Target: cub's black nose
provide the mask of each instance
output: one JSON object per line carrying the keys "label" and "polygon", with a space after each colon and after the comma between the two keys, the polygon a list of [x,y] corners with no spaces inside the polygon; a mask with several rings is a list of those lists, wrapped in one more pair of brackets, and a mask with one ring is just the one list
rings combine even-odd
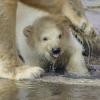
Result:
{"label": "cub's black nose", "polygon": [[59,54],[61,51],[61,49],[59,48],[52,48],[53,55],[54,54]]}

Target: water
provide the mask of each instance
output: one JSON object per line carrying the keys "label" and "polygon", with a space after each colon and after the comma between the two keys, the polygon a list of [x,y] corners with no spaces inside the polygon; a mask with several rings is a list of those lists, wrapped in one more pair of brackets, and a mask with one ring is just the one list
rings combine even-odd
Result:
{"label": "water", "polygon": [[96,86],[77,85],[67,84],[66,85],[62,83],[63,84],[57,83],[52,83],[40,81],[18,81],[4,80],[0,80],[0,100],[100,100],[100,87]]}
{"label": "water", "polygon": [[94,9],[96,8],[92,9],[88,9],[86,12],[86,15],[88,19],[92,24],[95,28],[98,34],[100,34],[100,8]]}
{"label": "water", "polygon": [[100,0],[81,0],[83,3],[85,7],[97,7],[95,6],[100,7]]}

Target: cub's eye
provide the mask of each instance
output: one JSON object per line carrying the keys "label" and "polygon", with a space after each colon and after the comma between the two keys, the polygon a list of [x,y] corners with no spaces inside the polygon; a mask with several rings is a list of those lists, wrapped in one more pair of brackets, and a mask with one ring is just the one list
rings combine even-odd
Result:
{"label": "cub's eye", "polygon": [[59,37],[59,39],[63,36],[60,34]]}
{"label": "cub's eye", "polygon": [[46,37],[44,37],[43,40],[46,41],[49,39]]}

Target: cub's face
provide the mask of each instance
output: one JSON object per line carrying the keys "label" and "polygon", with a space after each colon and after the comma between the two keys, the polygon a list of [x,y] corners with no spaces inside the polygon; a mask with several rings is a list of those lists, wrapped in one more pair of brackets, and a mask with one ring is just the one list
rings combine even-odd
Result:
{"label": "cub's face", "polygon": [[47,58],[51,57],[49,58],[55,58],[55,59],[59,57],[62,53],[63,52],[62,43],[63,34],[58,28],[54,27],[50,27],[50,28],[44,30],[42,34],[41,32],[40,39],[39,41],[38,39],[39,44],[37,46],[40,52],[43,53],[44,53],[44,54]]}
{"label": "cub's face", "polygon": [[41,26],[42,29],[37,28],[36,32],[35,29],[32,28],[32,26],[28,26],[27,29],[26,27],[24,32],[27,39],[27,42],[29,46],[33,51],[34,53],[34,50],[38,52],[37,53],[41,55],[41,54],[47,58],[48,59],[55,59],[59,57],[64,51],[63,47],[65,46],[63,46],[64,42],[63,44],[64,40],[64,34],[57,26],[52,24],[53,25],[49,25],[44,28]]}

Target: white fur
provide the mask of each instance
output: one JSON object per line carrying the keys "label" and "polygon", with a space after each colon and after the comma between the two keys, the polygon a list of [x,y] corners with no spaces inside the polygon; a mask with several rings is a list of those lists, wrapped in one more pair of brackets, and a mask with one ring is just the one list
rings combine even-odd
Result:
{"label": "white fur", "polygon": [[32,52],[28,46],[26,42],[25,37],[23,34],[23,30],[26,26],[31,25],[33,24],[35,20],[41,17],[49,15],[48,14],[48,13],[38,10],[34,8],[32,8],[20,2],[18,4],[17,13],[16,28],[16,34],[17,40],[16,38],[17,42],[16,40],[17,44],[17,46],[20,51],[20,52],[23,57],[24,59],[25,57],[26,62],[26,64],[29,59],[31,62],[32,58]]}
{"label": "white fur", "polygon": [[6,65],[6,61],[5,61],[1,59],[0,60],[0,78],[3,78],[1,77],[6,78],[12,79],[13,73],[7,71],[9,70],[5,67]]}
{"label": "white fur", "polygon": [[[23,29],[27,26],[35,23],[34,22],[34,21],[44,16],[50,15],[48,13],[38,10],[34,8],[32,8],[20,2],[18,4],[17,12],[16,31],[17,41],[17,45],[19,49],[21,54],[23,57],[24,58],[26,59],[26,63],[29,59],[31,62],[32,58],[32,53],[33,53],[32,51],[28,46],[26,42],[26,39],[23,33]],[[73,33],[71,33],[66,42],[66,46],[68,50],[69,49],[68,51],[72,51],[70,52],[73,53],[71,52],[75,53],[75,50],[74,49],[70,50],[70,48],[69,46],[72,44],[72,48],[74,48],[75,48],[77,52],[78,49],[81,53],[82,51],[82,46],[76,39],[72,34]],[[53,27],[51,32],[51,30],[50,28],[47,28],[47,30],[45,29],[45,31],[43,35],[43,36],[48,35],[48,37],[52,39],[51,43],[52,42],[55,46],[55,43],[59,43],[55,40],[57,35],[60,34],[60,31],[55,28],[54,24],[53,23],[52,27],[54,26],[54,29]],[[50,29],[49,31],[48,29],[49,29]],[[51,33],[48,33],[49,32]]]}
{"label": "white fur", "polygon": [[[26,26],[31,25],[33,24],[34,26],[34,21],[35,21],[40,18],[44,16],[50,15],[48,13],[38,10],[35,9],[27,6],[21,3],[18,3],[17,16],[16,34],[17,38],[17,45],[20,52],[25,61],[25,63],[29,65],[31,62],[35,61],[34,58],[35,57],[33,53],[35,53],[29,47],[26,42],[26,39],[23,33],[23,30]],[[69,73],[75,73],[75,74],[84,76],[87,75],[88,71],[85,65],[83,56],[82,55],[82,50],[83,50],[82,46],[76,39],[70,31],[69,35],[68,37],[66,33],[66,43],[65,47],[68,52],[69,54],[70,52],[70,57],[69,61],[68,68]],[[50,56],[49,53],[49,51],[48,53],[46,48],[45,50],[45,47],[49,49],[48,50],[50,50],[53,48],[51,47],[59,46],[59,41],[58,37],[60,33],[59,29],[53,24],[49,26],[51,27],[49,28],[45,28],[45,29],[43,33],[42,37],[47,36],[45,37],[49,37],[49,39],[47,43],[42,42],[40,48],[39,47],[40,52],[45,52],[46,56]],[[39,77],[41,73],[43,73],[42,69],[39,66],[37,70],[37,67],[33,66],[31,69],[29,66],[28,70],[26,67],[23,71],[18,69],[16,77],[16,79],[24,79],[28,78],[29,79],[37,77]]]}
{"label": "white fur", "polygon": [[5,66],[5,60],[4,62],[1,58],[0,60],[0,69],[1,67],[1,66]]}
{"label": "white fur", "polygon": [[86,67],[83,55],[82,56],[83,47],[82,46],[78,41],[72,34],[71,32],[70,37],[71,37],[69,42],[66,44],[69,44],[73,47],[69,48],[68,52],[69,51],[72,55],[72,57],[71,55],[68,63],[68,68],[67,66],[68,73],[77,75],[78,76],[89,76],[90,75]]}
{"label": "white fur", "polygon": [[[83,51],[83,47],[82,46],[74,36],[71,31],[70,34],[69,39],[68,39],[66,44],[71,46],[73,47],[70,47],[68,51],[69,51],[73,54],[78,51],[78,52],[82,52]],[[72,48],[74,49],[71,49]]]}
{"label": "white fur", "polygon": [[18,80],[25,79],[32,79],[39,78],[42,73],[43,75],[44,71],[42,68],[36,66],[32,67],[28,66],[23,66],[25,67],[16,69],[16,73],[17,73],[15,78]]}

